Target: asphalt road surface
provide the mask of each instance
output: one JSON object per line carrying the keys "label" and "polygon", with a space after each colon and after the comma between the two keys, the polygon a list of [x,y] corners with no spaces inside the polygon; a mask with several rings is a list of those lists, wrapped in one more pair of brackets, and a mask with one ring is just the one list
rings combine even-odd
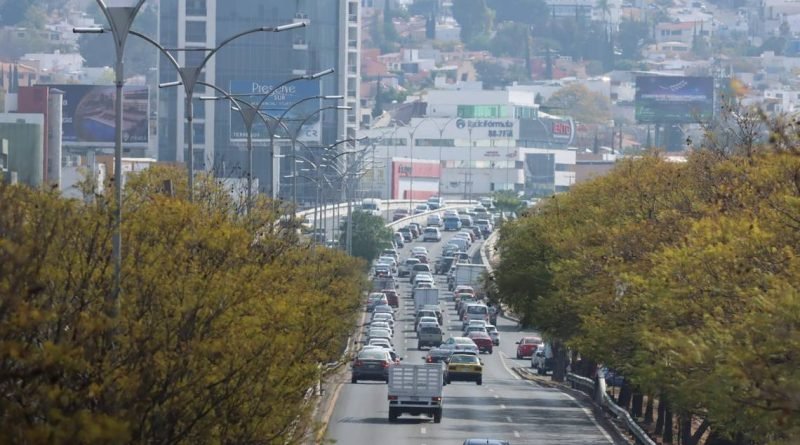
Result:
{"label": "asphalt road surface", "polygon": [[[404,415],[394,423],[388,423],[387,384],[378,382],[346,383],[340,392],[328,428],[326,438],[342,445],[376,444],[381,445],[408,445],[461,444],[464,439],[474,437],[505,439],[513,445],[527,444],[546,445],[605,445],[614,443],[609,434],[601,429],[588,409],[582,407],[570,396],[558,390],[543,387],[519,378],[510,368],[520,366],[529,366],[529,360],[515,360],[516,340],[533,331],[520,331],[514,322],[500,318],[497,326],[500,333],[500,348],[496,347],[492,355],[480,355],[485,364],[482,387],[472,382],[454,382],[444,388],[443,418],[441,424],[434,424],[429,418]],[[413,325],[413,306],[408,278],[402,278],[400,291],[401,305],[396,315],[397,323],[394,342],[397,352],[408,363],[423,363],[427,351],[418,350]],[[440,290],[440,299],[446,310],[446,338],[450,335],[460,336],[461,328],[452,299],[452,294],[448,292],[444,276],[436,276]],[[409,256],[410,248],[420,245],[427,245],[432,261],[439,257],[442,247],[453,234],[446,232],[442,243],[424,243],[419,240],[406,244],[400,253],[401,261]],[[474,258],[482,242],[473,245],[469,253]]]}

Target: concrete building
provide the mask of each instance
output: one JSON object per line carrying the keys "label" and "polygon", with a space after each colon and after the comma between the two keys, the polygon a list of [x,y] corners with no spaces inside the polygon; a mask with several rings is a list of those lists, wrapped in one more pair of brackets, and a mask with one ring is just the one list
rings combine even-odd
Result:
{"label": "concrete building", "polygon": [[[573,137],[574,125],[571,119],[541,113],[534,101],[534,94],[528,91],[507,90],[455,89],[431,90],[424,97],[427,112],[422,116],[412,118],[408,124],[363,130],[362,134],[370,137],[373,147],[371,164],[375,171],[365,177],[361,188],[367,190],[370,184],[381,184],[371,195],[386,199],[425,198],[438,194],[447,197],[474,198],[502,190],[513,190],[529,196],[541,196],[568,190],[575,181],[575,152],[567,149]],[[427,165],[432,161],[440,168],[418,168],[416,164]]]}
{"label": "concrete building", "polygon": [[[318,88],[312,81],[298,81],[286,89],[284,99],[302,91],[314,91],[318,94],[346,96],[346,101],[327,105],[347,105],[353,107],[351,111],[328,110],[313,122],[314,133],[303,141],[311,147],[327,146],[343,136],[354,136],[358,123],[360,62],[360,0],[334,0],[326,1],[300,0],[289,2],[282,0],[161,0],[160,9],[159,40],[167,48],[214,48],[224,39],[245,30],[263,26],[275,26],[295,22],[305,22],[308,27],[280,33],[265,33],[248,36],[236,41],[216,54],[205,67],[204,81],[236,93],[250,93],[253,88],[259,92],[290,78],[334,68],[336,73],[320,79]],[[223,101],[211,102],[197,102],[194,106],[195,169],[211,171],[218,177],[242,177],[245,173],[247,154],[241,130],[241,121],[236,115],[232,118],[230,104]],[[159,160],[184,162],[186,149],[185,104],[183,89],[177,88],[159,91]],[[280,166],[272,166],[267,131],[258,122],[254,142],[254,174],[261,184],[260,191],[265,192],[280,182],[281,169],[286,172],[293,159],[284,156]],[[203,58],[202,51],[176,52],[180,65],[196,65]],[[160,83],[177,80],[174,68],[162,57],[159,68]],[[305,115],[293,116],[289,126],[296,125],[324,104],[310,100],[308,109],[299,106],[295,111],[305,111]],[[275,151],[287,156],[290,145],[278,143]],[[278,115],[290,104],[283,104],[283,109],[266,109],[267,114]],[[214,93],[198,88],[196,97]],[[269,100],[274,103],[283,99],[277,95]]]}

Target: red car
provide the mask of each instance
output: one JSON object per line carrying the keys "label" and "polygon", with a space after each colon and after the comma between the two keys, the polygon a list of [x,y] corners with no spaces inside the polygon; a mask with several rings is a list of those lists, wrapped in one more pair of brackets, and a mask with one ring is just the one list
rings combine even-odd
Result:
{"label": "red car", "polygon": [[538,345],[542,344],[544,342],[540,337],[531,336],[527,337],[523,337],[520,341],[516,342],[517,346],[516,358],[519,359],[532,356]]}
{"label": "red car", "polygon": [[485,333],[481,332],[471,332],[468,336],[477,346],[480,352],[486,352],[492,355],[493,349],[493,341],[491,337]]}
{"label": "red car", "polygon": [[387,300],[387,304],[395,308],[399,308],[399,300],[398,295],[396,290],[392,289],[384,289],[379,291],[386,295]]}
{"label": "red car", "polygon": [[419,254],[421,255],[415,255],[414,258],[417,258],[420,262],[421,263],[425,264],[429,264],[429,261],[427,256],[423,255]]}

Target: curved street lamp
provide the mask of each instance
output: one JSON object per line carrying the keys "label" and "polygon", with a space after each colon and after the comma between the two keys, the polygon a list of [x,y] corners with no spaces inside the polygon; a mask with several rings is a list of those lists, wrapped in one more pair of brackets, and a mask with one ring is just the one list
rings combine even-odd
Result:
{"label": "curved street lamp", "polygon": [[123,153],[122,146],[124,67],[124,53],[127,37],[131,32],[130,28],[143,5],[145,0],[97,0],[98,5],[105,16],[111,29],[99,28],[73,28],[73,33],[89,33],[98,34],[110,31],[114,38],[116,60],[115,65],[115,142],[114,146],[115,188],[114,227],[112,238],[112,253],[114,264],[114,275],[113,290],[107,298],[109,316],[116,317],[119,312],[119,301],[121,290],[121,273],[122,259],[121,248],[122,200],[122,157]]}
{"label": "curved street lamp", "polygon": [[[188,127],[188,160],[187,158],[189,181],[189,199],[193,200],[193,187],[194,181],[193,176],[194,168],[193,139],[194,135],[193,124],[193,101],[195,88],[200,82],[202,71],[212,56],[224,47],[239,38],[258,32],[270,32],[277,33],[307,26],[305,22],[298,22],[274,27],[261,27],[248,30],[234,35],[222,41],[217,47],[203,50],[209,52],[197,66],[181,66],[168,50],[152,39],[142,34],[132,31],[131,33],[145,40],[157,48],[170,62],[175,68],[181,80],[174,82],[160,83],[159,88],[183,86],[186,94],[185,103],[185,115]],[[182,155],[182,150],[179,149],[177,158],[180,162]]]}

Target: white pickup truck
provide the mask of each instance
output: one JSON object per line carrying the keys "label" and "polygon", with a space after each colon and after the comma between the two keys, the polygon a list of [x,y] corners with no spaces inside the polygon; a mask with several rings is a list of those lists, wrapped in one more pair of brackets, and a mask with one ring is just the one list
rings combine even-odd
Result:
{"label": "white pickup truck", "polygon": [[391,367],[389,373],[388,391],[389,409],[388,418],[390,422],[395,421],[402,414],[416,415],[425,414],[431,416],[436,424],[441,422],[443,401],[444,369],[442,363],[432,363],[419,365],[407,364],[396,365]]}

